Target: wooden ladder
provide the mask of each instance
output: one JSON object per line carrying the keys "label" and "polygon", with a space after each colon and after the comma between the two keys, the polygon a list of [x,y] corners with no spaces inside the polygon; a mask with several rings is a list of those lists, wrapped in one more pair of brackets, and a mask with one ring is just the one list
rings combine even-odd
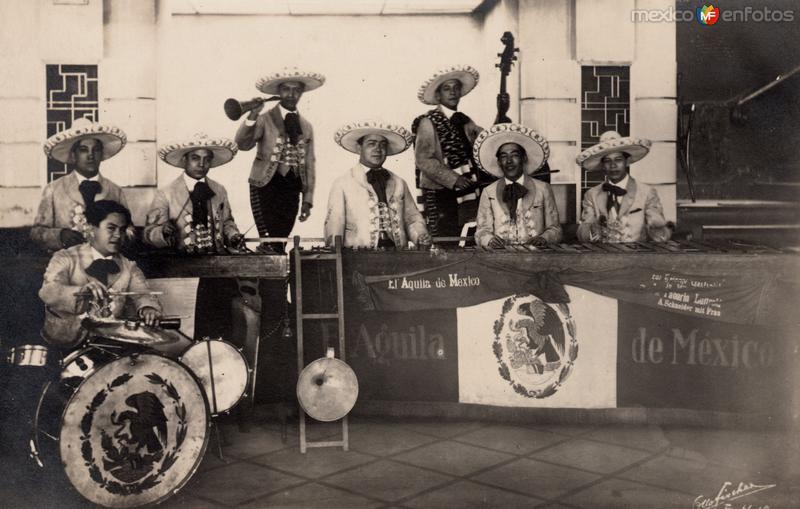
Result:
{"label": "wooden ladder", "polygon": [[[342,236],[335,236],[334,253],[322,252],[311,252],[305,255],[300,248],[300,237],[296,235],[293,239],[294,252],[296,321],[298,376],[305,367],[304,356],[304,320],[323,320],[338,319],[339,358],[346,363],[345,348],[343,280],[342,249]],[[303,313],[302,273],[302,258],[320,260],[335,260],[336,268],[336,283],[337,305],[335,313]],[[299,422],[300,450],[304,454],[311,447],[342,447],[344,451],[349,451],[349,437],[348,416],[346,415],[341,419],[342,429],[342,440],[308,441],[306,433],[306,414],[303,408],[299,404]]]}

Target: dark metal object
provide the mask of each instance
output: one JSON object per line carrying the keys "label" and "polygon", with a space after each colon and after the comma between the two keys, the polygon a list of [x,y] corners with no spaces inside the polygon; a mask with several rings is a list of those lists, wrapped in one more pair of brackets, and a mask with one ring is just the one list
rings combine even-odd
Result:
{"label": "dark metal object", "polygon": [[252,110],[258,107],[262,104],[269,101],[276,101],[281,99],[277,96],[273,96],[268,98],[258,98],[247,101],[240,101],[233,98],[227,99],[224,104],[224,110],[227,117],[231,120],[236,121],[240,119],[243,114]]}

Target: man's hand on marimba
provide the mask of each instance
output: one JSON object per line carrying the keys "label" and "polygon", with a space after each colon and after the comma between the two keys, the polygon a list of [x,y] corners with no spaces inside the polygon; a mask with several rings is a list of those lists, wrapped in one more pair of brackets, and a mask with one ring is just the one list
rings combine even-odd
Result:
{"label": "man's hand on marimba", "polygon": [[598,242],[602,237],[603,229],[607,226],[607,221],[605,216],[601,216],[597,222],[590,224],[589,230],[590,242]]}
{"label": "man's hand on marimba", "polygon": [[499,237],[495,235],[494,234],[490,240],[489,239],[488,247],[492,248],[493,249],[501,249],[505,246],[505,242]]}
{"label": "man's hand on marimba", "polygon": [[244,242],[245,236],[240,233],[236,233],[231,236],[228,241],[229,247],[240,250],[244,248]]}
{"label": "man's hand on marimba", "polygon": [[542,237],[538,236],[528,241],[528,244],[535,247],[544,247],[547,245],[547,241]]}
{"label": "man's hand on marimba", "polygon": [[430,249],[432,243],[432,239],[429,233],[426,232],[419,235],[417,239],[417,249],[422,251]]}

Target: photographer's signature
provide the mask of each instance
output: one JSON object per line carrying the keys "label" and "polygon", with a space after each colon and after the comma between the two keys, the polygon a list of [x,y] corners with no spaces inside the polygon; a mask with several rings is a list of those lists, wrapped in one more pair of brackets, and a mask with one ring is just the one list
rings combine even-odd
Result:
{"label": "photographer's signature", "polygon": [[762,485],[740,482],[736,487],[733,482],[725,481],[722,485],[719,491],[715,497],[711,498],[700,495],[694,500],[693,507],[699,509],[711,509],[719,507],[726,508],[733,507],[729,502],[775,487],[775,484]]}

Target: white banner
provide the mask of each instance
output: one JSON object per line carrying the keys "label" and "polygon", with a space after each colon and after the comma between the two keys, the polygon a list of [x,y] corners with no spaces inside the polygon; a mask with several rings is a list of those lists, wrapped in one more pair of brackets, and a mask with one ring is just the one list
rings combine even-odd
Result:
{"label": "white banner", "polygon": [[153,278],[148,280],[148,284],[153,291],[164,291],[163,295],[159,296],[163,314],[165,315],[182,317],[180,331],[190,338],[194,338],[195,320],[195,310],[199,278]]}
{"label": "white banner", "polygon": [[565,286],[570,299],[568,304],[547,304],[529,294],[519,294],[458,310],[458,342],[459,402],[488,405],[563,408],[612,408],[616,406],[617,318],[617,301],[576,287]]}

